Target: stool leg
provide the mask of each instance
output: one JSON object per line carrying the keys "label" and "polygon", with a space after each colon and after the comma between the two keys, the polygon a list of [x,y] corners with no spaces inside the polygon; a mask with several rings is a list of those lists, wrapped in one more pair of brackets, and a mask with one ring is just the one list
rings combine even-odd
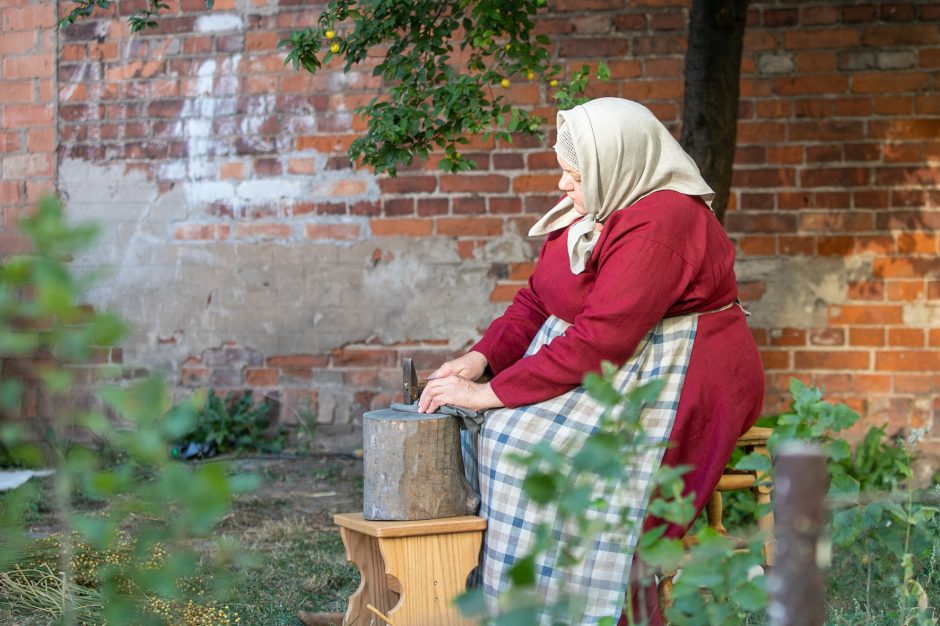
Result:
{"label": "stool leg", "polygon": [[376,538],[355,531],[341,526],[340,531],[348,560],[354,563],[360,572],[361,581],[357,590],[350,596],[345,617],[344,624],[367,625],[372,618],[372,613],[366,609],[366,604],[370,604],[386,614],[398,602],[398,596],[391,590],[387,580],[386,569]]}
{"label": "stool leg", "polygon": [[662,621],[665,626],[668,626],[669,622],[666,616],[668,609],[673,605],[673,582],[674,574],[668,574],[661,577],[658,586],[658,591],[660,603],[660,612]]}
{"label": "stool leg", "polygon": [[386,614],[396,626],[473,626],[476,622],[471,619],[461,617],[459,611],[453,604],[454,599],[465,590],[468,575],[478,563],[479,552],[482,541],[482,531],[408,537],[382,538],[378,540],[380,550],[386,564],[386,573],[398,580],[401,590],[401,600]]}
{"label": "stool leg", "polygon": [[709,526],[713,528],[722,535],[727,535],[727,530],[722,524],[723,506],[722,496],[720,492],[716,490],[710,496],[706,504],[706,515]]}
{"label": "stool leg", "polygon": [[[766,506],[768,510],[766,514],[762,516],[758,519],[758,527],[764,535],[764,551],[765,561],[768,566],[772,566],[774,562],[774,545],[773,540],[774,518],[772,510],[770,507],[773,489],[773,484],[768,482],[767,484],[758,484],[753,490],[759,506]],[[767,448],[763,446],[754,446],[755,453],[763,454],[769,457],[769,452]]]}

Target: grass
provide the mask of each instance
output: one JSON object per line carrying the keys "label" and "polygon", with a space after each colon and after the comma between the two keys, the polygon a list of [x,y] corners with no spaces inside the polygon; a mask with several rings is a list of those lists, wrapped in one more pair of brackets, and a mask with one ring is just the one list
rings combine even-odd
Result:
{"label": "grass", "polygon": [[358,586],[359,576],[355,567],[346,563],[344,550],[337,532],[312,529],[302,521],[283,520],[265,524],[250,534],[253,543],[246,545],[250,553],[260,557],[257,563],[244,569],[239,583],[232,591],[233,602],[228,604],[240,614],[243,623],[270,626],[293,626],[298,623],[296,616],[299,610],[315,612],[343,612],[348,598]]}
{"label": "grass", "polygon": [[[348,598],[358,585],[359,575],[355,567],[347,563],[339,534],[332,522],[333,513],[361,510],[362,497],[361,464],[360,460],[308,458],[288,461],[249,459],[239,462],[238,471],[252,471],[262,478],[262,487],[253,493],[237,496],[232,511],[219,526],[218,535],[237,540],[251,560],[238,568],[235,585],[226,604],[240,617],[241,626],[299,626],[297,612],[343,612]],[[861,541],[848,550],[836,550],[828,574],[828,626],[899,626],[896,590],[901,583],[902,567],[895,557]],[[30,576],[42,584],[10,593],[10,571],[0,581],[0,604],[0,624],[15,626],[46,626],[55,622],[53,614],[36,606],[54,606],[61,593],[60,582],[50,570]],[[918,562],[919,579],[927,583],[926,592],[931,606],[940,606],[940,564],[935,551],[932,562]],[[54,528],[47,509],[49,481],[44,480],[36,501],[29,510],[30,525],[41,534]],[[743,517],[731,511],[724,519],[731,529],[744,523]],[[72,590],[81,595],[93,609],[97,595],[92,591]],[[768,624],[766,615],[754,614],[745,623],[759,625]]]}
{"label": "grass", "polygon": [[[236,496],[231,513],[221,522],[217,536],[236,540],[249,558],[234,572],[236,583],[228,597],[227,606],[238,615],[242,626],[299,626],[298,612],[344,612],[347,599],[359,585],[359,574],[355,567],[347,562],[338,531],[332,523],[333,513],[361,510],[362,500],[361,461],[341,458],[319,458],[310,456],[286,460],[275,458],[246,458],[235,463],[235,471],[256,473],[263,485],[255,492]],[[49,571],[37,570],[20,576],[13,569],[0,576],[0,624],[12,626],[51,626],[60,611],[63,590],[60,579]],[[47,503],[51,501],[52,480],[43,478],[33,500],[28,503],[26,522],[34,536],[43,537],[57,530]],[[96,590],[78,586],[66,590],[88,607],[81,616],[86,624],[100,624],[100,606]],[[102,503],[81,502],[81,509],[89,511],[101,508]],[[9,494],[0,494],[1,508]]]}

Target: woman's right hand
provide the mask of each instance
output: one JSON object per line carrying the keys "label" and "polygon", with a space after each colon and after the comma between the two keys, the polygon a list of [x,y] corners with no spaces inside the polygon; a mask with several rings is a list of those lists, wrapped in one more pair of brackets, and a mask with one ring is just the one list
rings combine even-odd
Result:
{"label": "woman's right hand", "polygon": [[460,357],[446,362],[436,370],[430,374],[429,379],[441,378],[449,376],[455,375],[468,380],[474,381],[482,375],[487,365],[487,359],[481,352],[472,351]]}

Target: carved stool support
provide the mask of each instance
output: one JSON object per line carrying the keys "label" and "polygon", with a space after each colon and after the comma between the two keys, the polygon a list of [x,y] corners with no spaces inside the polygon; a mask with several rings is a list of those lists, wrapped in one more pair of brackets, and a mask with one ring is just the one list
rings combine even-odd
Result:
{"label": "carved stool support", "polygon": [[382,625],[382,620],[366,607],[370,605],[386,616],[394,626],[472,626],[475,622],[461,616],[452,601],[465,590],[467,577],[477,564],[486,522],[480,517],[470,516],[414,521],[371,521],[363,519],[362,513],[334,515],[334,522],[339,526],[348,559],[355,563],[361,574],[361,584],[350,598],[344,624],[359,626]]}

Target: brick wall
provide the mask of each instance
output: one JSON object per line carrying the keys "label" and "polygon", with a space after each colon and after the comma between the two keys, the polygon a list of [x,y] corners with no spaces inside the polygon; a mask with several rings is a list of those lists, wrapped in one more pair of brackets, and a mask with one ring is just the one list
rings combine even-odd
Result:
{"label": "brick wall", "polygon": [[[25,155],[29,138],[60,134],[58,182],[75,217],[106,221],[107,234],[95,254],[76,263],[116,267],[111,279],[93,294],[96,303],[116,308],[137,324],[124,360],[167,369],[181,387],[254,388],[280,400],[284,422],[313,413],[324,426],[354,424],[364,409],[387,404],[398,390],[400,357],[413,355],[425,369],[467,346],[510,299],[531,271],[537,245],[521,236],[556,197],[557,167],[547,144],[523,138],[507,146],[476,141],[466,150],[480,169],[458,176],[438,172],[435,161],[404,168],[396,180],[353,168],[343,153],[364,123],[351,112],[381,89],[366,66],[344,76],[335,62],[314,77],[285,68],[276,44],[290,29],[313,24],[318,9],[283,0],[218,0],[215,12],[205,13],[202,0],[179,0],[155,32],[130,37],[124,18],[141,3],[119,0],[106,17],[74,26],[60,35],[57,67],[47,61],[54,44],[46,14],[52,2],[0,3],[3,18],[3,174],[4,237],[9,237],[10,216],[29,204],[31,184],[52,180],[52,162]],[[767,369],[767,413],[784,408],[788,378],[798,376],[862,411],[870,423],[889,423],[891,431],[927,427],[930,450],[940,453],[940,293],[938,161],[940,157],[940,2],[752,1],[745,43],[733,199],[724,223],[737,246],[739,283]],[[674,131],[679,130],[688,0],[556,0],[539,27],[552,38],[558,60],[571,67],[606,59],[614,81],[591,86],[591,95],[618,95],[644,102]],[[548,87],[515,78],[507,95],[552,117]],[[51,123],[48,85],[58,69],[57,123]],[[8,24],[25,32],[7,38]],[[7,101],[28,83],[17,103]]]}
{"label": "brick wall", "polygon": [[55,182],[55,158],[56,136],[55,109],[56,37],[51,29],[55,21],[54,3],[38,0],[0,0],[0,121],[0,209],[2,216],[0,227],[0,248],[3,252],[25,250],[25,241],[14,229],[17,219],[27,211],[43,193],[53,189]]}

